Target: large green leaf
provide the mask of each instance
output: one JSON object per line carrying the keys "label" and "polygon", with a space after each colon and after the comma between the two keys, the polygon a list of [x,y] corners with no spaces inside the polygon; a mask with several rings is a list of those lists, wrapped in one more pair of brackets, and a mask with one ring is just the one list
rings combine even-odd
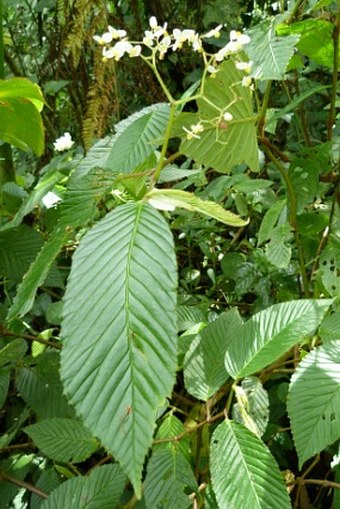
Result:
{"label": "large green leaf", "polygon": [[98,447],[98,442],[94,438],[86,427],[79,421],[74,419],[60,418],[55,418],[51,419],[46,419],[26,427],[24,430],[30,437],[38,448],[47,456],[55,461],[68,462],[81,462],[88,458]]}
{"label": "large green leaf", "polygon": [[96,225],[82,240],[75,254],[64,302],[64,321],[62,327],[63,346],[61,372],[65,391],[79,414],[92,432],[118,460],[128,474],[139,497],[141,493],[140,479],[145,456],[151,444],[155,422],[155,412],[166,396],[170,395],[175,377],[177,341],[176,332],[176,265],[172,235],[167,224],[160,214],[148,204],[129,203],[114,210]]}
{"label": "large green leaf", "polygon": [[0,367],[6,366],[8,364],[15,364],[23,358],[28,348],[27,343],[24,339],[18,338],[9,342],[7,345],[0,349]]}
{"label": "large green leaf", "polygon": [[273,362],[287,351],[295,344],[302,341],[307,336],[313,334],[332,300],[295,300],[274,305],[256,314],[237,330],[225,357],[226,368],[230,375],[237,379],[253,374]]}
{"label": "large green leaf", "polygon": [[38,155],[42,154],[44,147],[44,134],[42,120],[40,114],[44,101],[39,87],[28,80],[23,78],[14,78],[9,80],[0,80],[0,116],[1,120],[0,129],[0,139],[16,146],[24,150],[30,148]]}
{"label": "large green leaf", "polygon": [[[175,416],[170,412],[164,419],[159,427],[155,438],[156,440],[175,437],[186,431],[186,429],[182,422]],[[154,450],[161,449],[175,449],[178,451],[189,461],[191,460],[189,436],[184,436],[181,440],[175,441],[171,441],[171,440],[154,445]]]}
{"label": "large green leaf", "polygon": [[329,68],[333,68],[333,43],[332,36],[334,27],[333,23],[324,19],[312,19],[310,18],[290,24],[281,24],[277,26],[277,32],[284,35],[289,34],[296,34],[299,36],[299,40],[296,47],[305,55],[319,64],[327,66]]}
{"label": "large green leaf", "polygon": [[[48,494],[55,489],[60,485],[61,481],[60,477],[54,468],[48,468],[43,471],[36,483],[35,487],[43,491]],[[30,509],[40,509],[43,502],[43,499],[38,495],[32,492],[30,502]]]}
{"label": "large green leaf", "polygon": [[64,509],[73,507],[77,509],[114,509],[119,501],[122,494],[126,480],[124,474],[118,465],[104,465],[94,469],[89,476],[72,478],[62,484],[51,493],[47,500],[42,503],[40,509]]}
{"label": "large green leaf", "polygon": [[273,20],[266,20],[249,30],[249,35],[252,41],[246,46],[246,51],[249,57],[253,62],[253,69],[252,76],[257,79],[268,80],[283,80],[285,71],[290,59],[294,53],[295,47],[300,37],[299,35],[292,35],[284,37],[278,37],[275,32],[275,28]]}
{"label": "large green leaf", "polygon": [[324,449],[340,438],[340,340],[335,340],[315,349],[306,356],[299,365],[291,380],[288,398],[288,412],[291,422],[292,433],[298,454],[300,467],[308,459]]}
{"label": "large green leaf", "polygon": [[56,227],[48,241],[44,244],[37,257],[31,265],[18,289],[12,305],[9,311],[7,319],[10,321],[18,316],[23,316],[30,311],[34,303],[36,293],[39,286],[43,284],[56,257],[69,234],[66,229]]}
{"label": "large green leaf", "polygon": [[220,509],[243,509],[247,508],[256,509],[287,509],[291,508],[290,500],[279,469],[269,450],[259,438],[242,425],[229,420],[226,420],[217,427],[212,436],[210,466],[213,488]]}
{"label": "large green leaf", "polygon": [[[203,97],[197,101],[198,107],[198,113],[181,113],[176,121],[173,135],[183,137],[180,149],[183,153],[197,162],[213,168],[221,173],[229,173],[234,165],[244,162],[254,171],[259,171],[257,139],[255,125],[256,119],[253,113],[251,92],[249,87],[242,86],[243,73],[237,70],[233,61],[229,60],[219,66],[219,70],[216,77],[207,79],[204,91],[204,95],[208,102]],[[197,138],[187,139],[186,133],[183,128],[191,130],[191,126],[199,123],[200,121],[204,129]],[[228,111],[234,118],[229,122],[225,122],[222,115]]]}
{"label": "large green leaf", "polygon": [[145,195],[145,198],[156,208],[163,210],[173,210],[177,207],[203,214],[215,219],[228,225],[235,226],[245,226],[248,222],[231,212],[226,210],[220,205],[214,202],[200,199],[192,193],[181,190],[173,189],[156,189],[154,188]]}
{"label": "large green leaf", "polygon": [[147,473],[144,485],[144,492],[146,507],[148,509],[154,509],[158,507],[163,507],[167,509],[186,509],[192,506],[192,501],[189,497],[190,492],[195,492],[197,489],[197,484],[189,461],[183,456],[179,450],[171,448],[155,450],[150,459],[148,464]]}
{"label": "large green leaf", "polygon": [[208,324],[192,342],[185,357],[184,368],[184,380],[187,391],[196,398],[206,401],[228,380],[229,376],[224,365],[224,357],[228,346],[233,338],[234,334],[243,323],[236,308],[223,314],[215,321]]}

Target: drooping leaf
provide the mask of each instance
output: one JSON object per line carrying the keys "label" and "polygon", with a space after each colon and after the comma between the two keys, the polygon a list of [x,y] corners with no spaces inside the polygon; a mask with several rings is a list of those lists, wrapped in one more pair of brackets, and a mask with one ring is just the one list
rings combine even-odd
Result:
{"label": "drooping leaf", "polygon": [[298,455],[300,468],[307,459],[320,452],[340,438],[340,340],[335,340],[311,351],[301,362],[292,377],[288,397],[288,412],[291,422],[292,432]]}
{"label": "drooping leaf", "polygon": [[59,227],[56,227],[48,241],[43,246],[38,255],[30,267],[18,289],[12,305],[9,311],[7,319],[10,321],[18,316],[23,316],[30,311],[34,303],[36,293],[39,286],[43,284],[55,259],[68,236],[67,230]]}
{"label": "drooping leaf", "polygon": [[247,377],[241,382],[241,387],[236,388],[241,391],[241,395],[239,397],[236,390],[237,398],[237,402],[233,405],[232,412],[233,419],[242,424],[260,437],[264,434],[269,420],[269,400],[267,392],[263,387],[259,379],[255,377]]}
{"label": "drooping leaf", "polygon": [[74,507],[78,509],[111,509],[115,508],[122,494],[126,480],[125,476],[118,465],[105,465],[94,468],[90,475],[83,477],[78,477],[70,479],[63,483],[50,494],[47,500],[42,503],[40,509],[64,509]]}
{"label": "drooping leaf", "polygon": [[0,80],[0,116],[1,120],[0,131],[0,139],[14,145],[23,150],[32,149],[38,156],[42,154],[44,147],[44,134],[42,121],[40,113],[44,102],[40,89],[37,85],[24,78],[13,78],[9,80]]}
{"label": "drooping leaf", "polygon": [[154,451],[148,463],[147,473],[144,485],[144,492],[146,507],[148,509],[153,509],[157,507],[165,507],[168,509],[186,509],[192,506],[192,501],[188,495],[197,490],[197,484],[189,461],[183,456],[179,450],[166,448],[167,449],[159,449]]}
{"label": "drooping leaf", "polygon": [[228,225],[241,227],[246,225],[248,221],[243,220],[235,214],[226,210],[221,206],[215,202],[203,200],[197,197],[193,194],[185,191],[174,189],[156,189],[154,188],[145,195],[145,197],[151,205],[161,210],[173,210],[177,207],[203,214],[215,219]]}
{"label": "drooping leaf", "polygon": [[185,357],[184,368],[184,380],[187,391],[196,398],[206,401],[228,380],[229,376],[225,368],[224,361],[225,352],[233,338],[234,334],[243,323],[243,322],[236,308],[223,314],[215,321],[208,324],[193,341],[190,346]]}
{"label": "drooping leaf", "polygon": [[291,57],[293,56],[295,47],[299,40],[300,36],[296,34],[283,37],[277,36],[275,32],[274,20],[266,20],[249,30],[249,35],[252,41],[245,48],[250,60],[253,61],[252,72],[251,76],[257,79],[266,80],[283,80],[285,71]]}
{"label": "drooping leaf", "polygon": [[287,509],[291,508],[290,500],[279,469],[271,453],[259,438],[242,425],[227,419],[217,427],[212,436],[210,466],[213,488],[220,509],[244,509],[248,507],[254,509]]}
{"label": "drooping leaf", "polygon": [[38,448],[47,456],[55,461],[68,462],[81,462],[88,458],[98,447],[98,442],[94,438],[86,427],[79,421],[75,419],[57,418],[46,419],[26,427],[24,430],[30,437]]}
{"label": "drooping leaf", "polygon": [[238,328],[226,354],[225,361],[227,370],[233,378],[238,379],[253,374],[273,362],[287,351],[295,344],[301,341],[307,336],[313,334],[330,304],[332,300],[309,300],[298,300],[276,304],[258,313]]}
{"label": "drooping leaf", "polygon": [[[248,87],[242,86],[243,73],[235,68],[235,64],[232,60],[228,60],[219,66],[219,71],[214,79],[208,79],[205,86],[204,95],[209,103],[203,98],[197,101],[198,113],[181,113],[176,121],[173,136],[178,136],[182,138],[180,151],[198,163],[211,167],[222,173],[229,173],[235,165],[244,162],[254,171],[259,171],[257,139],[255,125],[256,119],[253,113],[251,92]],[[192,125],[197,125],[200,121],[204,129],[197,138],[187,139],[186,129],[190,131]],[[234,118],[229,122],[225,122],[222,115],[228,111]]]}
{"label": "drooping leaf", "polygon": [[82,240],[73,258],[73,264],[64,302],[64,321],[62,327],[63,343],[61,373],[66,393],[89,429],[120,462],[133,484],[136,494],[140,496],[140,481],[144,458],[151,444],[156,409],[170,393],[174,382],[176,363],[176,266],[172,236],[167,224],[159,213],[149,205],[140,203],[130,203],[116,209],[99,222]]}

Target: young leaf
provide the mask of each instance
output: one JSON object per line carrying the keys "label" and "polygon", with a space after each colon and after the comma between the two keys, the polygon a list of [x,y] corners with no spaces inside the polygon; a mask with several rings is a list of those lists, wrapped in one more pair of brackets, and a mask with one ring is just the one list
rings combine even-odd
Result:
{"label": "young leaf", "polygon": [[270,452],[261,440],[242,425],[229,420],[226,420],[219,425],[214,432],[211,439],[211,451],[210,466],[213,488],[220,509],[243,509],[247,508],[256,509],[287,509],[291,508],[290,500],[279,469]]}
{"label": "young leaf", "polygon": [[[253,114],[251,93],[248,87],[242,86],[243,73],[235,68],[235,64],[232,60],[228,60],[219,66],[217,77],[207,80],[204,91],[204,98],[197,100],[198,108],[198,113],[181,113],[176,121],[173,136],[179,136],[183,138],[180,149],[183,153],[197,162],[213,168],[222,173],[229,173],[235,165],[244,162],[254,171],[259,171],[258,152],[255,123],[257,118]],[[184,128],[190,131],[192,125],[197,125],[201,121],[204,130],[199,133],[199,138],[187,138]],[[233,120],[225,122],[222,115],[227,112],[233,116]]]}
{"label": "young leaf", "polygon": [[30,437],[38,448],[48,457],[56,461],[65,462],[81,462],[88,458],[98,447],[98,443],[85,426],[80,421],[73,419],[57,418],[46,419],[26,427],[24,430]]}
{"label": "young leaf", "polygon": [[124,474],[118,465],[103,465],[95,468],[88,477],[76,477],[68,480],[52,491],[47,500],[41,504],[40,509],[64,509],[73,507],[79,509],[110,509],[115,508],[122,494],[126,480]]}
{"label": "young leaf", "polygon": [[177,207],[201,213],[215,219],[228,225],[241,227],[247,225],[248,221],[243,220],[235,214],[226,210],[221,206],[215,202],[202,200],[191,193],[185,191],[174,189],[151,189],[145,196],[149,203],[160,210],[173,210]]}
{"label": "young leaf", "polygon": [[284,37],[278,37],[275,32],[275,28],[273,20],[266,20],[248,31],[251,39],[250,44],[246,46],[246,51],[249,57],[253,62],[253,68],[252,77],[264,80],[283,80],[285,71],[291,57],[293,56],[295,47],[300,37],[299,35],[292,35]]}
{"label": "young leaf", "polygon": [[[186,431],[186,429],[182,422],[175,416],[170,412],[165,418],[161,424],[158,430],[155,438],[156,440],[161,439],[175,437]],[[170,441],[157,444],[153,446],[154,450],[159,449],[175,449],[179,452],[190,462],[191,458],[190,453],[190,446],[189,437],[187,436],[178,441]]]}
{"label": "young leaf", "polygon": [[274,305],[256,314],[238,329],[226,353],[225,361],[227,370],[233,378],[238,379],[255,373],[271,363],[281,356],[295,344],[314,332],[332,301],[328,300],[298,300]]}
{"label": "young leaf", "polygon": [[233,419],[247,427],[260,437],[264,434],[269,420],[269,400],[267,392],[263,387],[259,379],[255,377],[247,377],[241,382],[241,387],[237,386],[236,389],[242,393],[238,396],[236,390],[237,402],[233,406],[232,413]]}
{"label": "young leaf", "polygon": [[279,219],[286,204],[286,199],[280,200],[275,201],[271,207],[269,208],[264,216],[259,229],[258,238],[258,245],[261,245],[264,241],[270,240],[272,232],[276,225]]}
{"label": "young leaf", "polygon": [[166,507],[166,509],[186,509],[193,506],[188,494],[197,490],[197,484],[190,463],[177,449],[171,448],[154,450],[149,462],[144,487],[145,500],[147,509],[154,509],[157,507]]}
{"label": "young leaf", "polygon": [[64,300],[64,321],[62,325],[62,335],[64,342],[61,359],[61,375],[66,393],[89,429],[117,459],[122,465],[134,486],[137,496],[141,494],[140,480],[145,456],[151,444],[155,422],[155,412],[166,396],[170,395],[175,378],[177,342],[176,331],[176,263],[172,236],[167,224],[160,214],[149,205],[140,203],[129,203],[114,210],[96,225],[82,240],[73,258],[73,264]]}
{"label": "young leaf", "polygon": [[311,351],[301,362],[292,377],[288,397],[288,409],[294,440],[298,454],[300,469],[303,463],[314,455],[320,452],[340,438],[340,340],[335,340]]}
{"label": "young leaf", "polygon": [[215,321],[208,324],[193,341],[190,346],[185,357],[184,368],[184,380],[187,391],[196,398],[206,401],[228,380],[229,376],[224,365],[224,359],[225,353],[233,337],[233,335],[243,323],[243,322],[236,308],[223,314]]}

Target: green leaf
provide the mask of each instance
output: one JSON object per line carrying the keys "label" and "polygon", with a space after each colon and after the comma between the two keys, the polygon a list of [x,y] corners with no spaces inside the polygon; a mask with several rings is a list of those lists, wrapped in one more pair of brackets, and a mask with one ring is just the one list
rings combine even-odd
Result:
{"label": "green leaf", "polygon": [[27,271],[30,265],[36,257],[43,244],[43,240],[40,234],[32,228],[26,225],[22,225],[17,228],[6,231],[0,232],[0,274],[7,277],[6,278],[10,281],[17,283],[21,281],[24,275]]}
{"label": "green leaf", "polygon": [[24,357],[27,350],[27,344],[25,340],[20,338],[17,338],[8,343],[5,347],[0,350],[0,368],[8,364],[16,363]]}
{"label": "green leaf", "polygon": [[328,300],[297,300],[276,304],[256,314],[237,330],[226,354],[225,361],[227,370],[233,378],[238,379],[255,373],[273,362],[297,343],[302,341],[305,337],[313,334],[318,325],[332,301]]}
{"label": "green leaf", "polygon": [[270,240],[272,233],[279,219],[286,204],[286,200],[276,200],[267,211],[261,223],[258,235],[258,245],[261,245],[264,241]]}
{"label": "green leaf", "polygon": [[340,340],[335,340],[313,350],[302,360],[292,377],[289,392],[287,404],[293,436],[299,459],[300,469],[304,462],[330,445],[340,438]]}
{"label": "green leaf", "polygon": [[291,228],[289,224],[285,223],[286,224],[281,224],[271,231],[271,238],[265,247],[265,251],[266,257],[275,267],[283,269],[287,269],[290,262],[292,249],[291,246],[286,244],[291,236],[290,232]]}
{"label": "green leaf", "polygon": [[73,264],[64,301],[64,321],[62,327],[62,335],[64,342],[62,353],[61,374],[65,390],[76,410],[92,432],[117,459],[122,465],[134,486],[137,496],[141,494],[140,480],[145,456],[151,444],[155,422],[155,412],[166,396],[170,395],[175,378],[177,342],[176,331],[176,265],[172,236],[167,224],[160,214],[150,206],[142,203],[129,203],[114,210],[96,225],[82,240],[73,258]]}
{"label": "green leaf", "polygon": [[22,204],[19,209],[16,213],[12,220],[2,226],[0,230],[6,230],[20,225],[24,217],[28,214],[33,210],[35,206],[39,204],[41,200],[46,194],[49,191],[61,180],[66,176],[59,172],[55,172],[53,173],[49,173],[43,176],[39,181],[27,198]]}
{"label": "green leaf", "polygon": [[18,316],[22,317],[23,316],[30,311],[34,303],[36,293],[39,286],[43,284],[55,259],[68,236],[68,232],[64,229],[56,227],[48,241],[44,244],[37,257],[31,265],[18,289],[12,305],[9,311],[7,319],[10,321]]}
{"label": "green leaf", "polygon": [[83,477],[78,477],[70,479],[63,483],[51,493],[47,500],[41,504],[40,509],[64,509],[74,507],[77,509],[113,509],[117,504],[123,492],[126,480],[124,474],[118,465],[105,465],[94,468],[90,475]]}
{"label": "green leaf", "polygon": [[42,120],[40,114],[44,101],[39,87],[28,80],[23,78],[13,78],[9,80],[0,80],[0,116],[1,120],[0,133],[0,139],[14,145],[23,150],[30,148],[39,156],[44,151],[44,134]]}
{"label": "green leaf", "polygon": [[291,34],[296,34],[299,36],[299,40],[297,44],[299,51],[317,63],[332,69],[333,67],[333,44],[332,35],[334,26],[331,22],[321,19],[312,19],[310,18],[290,24],[281,24],[277,26],[277,31],[280,35]]}
{"label": "green leaf", "polygon": [[74,419],[60,418],[55,418],[51,419],[46,419],[33,425],[27,426],[24,430],[30,437],[38,448],[48,457],[56,461],[67,462],[73,462],[78,463],[87,459],[98,447],[98,442],[91,434],[87,428],[79,421]]}
{"label": "green leaf", "polygon": [[232,413],[233,419],[246,427],[260,437],[264,434],[269,420],[269,400],[267,392],[263,387],[259,379],[255,377],[247,377],[242,381],[241,386],[237,386],[236,389],[237,403],[233,404]]}
{"label": "green leaf", "polygon": [[241,425],[227,419],[217,427],[212,436],[210,466],[213,488],[220,509],[243,509],[247,508],[256,509],[287,509],[291,508],[290,500],[279,469],[269,450],[259,438]]}
{"label": "green leaf", "polygon": [[0,370],[0,409],[1,409],[6,400],[8,392],[10,381],[10,369],[8,368],[3,368],[3,366]]}
{"label": "green leaf", "polygon": [[265,20],[248,31],[251,41],[246,47],[246,53],[253,62],[253,70],[251,76],[256,79],[267,80],[283,80],[285,71],[292,56],[293,56],[295,47],[299,40],[300,35],[291,35],[283,37],[278,37],[275,32],[274,20]]}
{"label": "green leaf", "polygon": [[192,342],[185,357],[184,368],[184,380],[187,391],[196,398],[206,401],[228,380],[229,376],[224,365],[224,359],[225,353],[234,335],[243,322],[236,308],[223,314],[215,321],[208,324]]}
{"label": "green leaf", "polygon": [[[237,70],[233,61],[229,60],[219,66],[219,71],[216,77],[207,79],[204,91],[204,97],[197,101],[198,113],[182,113],[177,118],[172,136],[178,136],[183,139],[180,148],[181,152],[191,158],[198,163],[211,167],[220,173],[229,173],[235,165],[244,162],[254,171],[259,171],[257,138],[255,125],[256,119],[253,113],[251,92],[248,87],[242,86],[243,73]],[[199,138],[187,139],[184,128],[191,130],[191,126],[201,122],[205,130],[199,134]],[[223,119],[223,114],[228,112],[234,117],[231,121],[226,123]]]}
{"label": "green leaf", "polygon": [[[186,429],[182,422],[175,416],[170,412],[164,419],[161,424],[158,430],[155,438],[156,440],[175,437],[186,431]],[[189,436],[184,436],[181,440],[177,441],[170,441],[162,443],[156,444],[152,447],[156,450],[159,449],[175,449],[183,455],[189,462],[191,461]]]}
{"label": "green leaf", "polygon": [[[59,486],[61,482],[60,478],[58,474],[54,468],[50,468],[45,470],[44,470],[36,483],[35,487],[41,490],[48,494]],[[43,499],[35,493],[32,493],[30,501],[30,509],[40,509],[43,502]]]}
{"label": "green leaf", "polygon": [[163,507],[167,509],[186,509],[192,506],[192,501],[188,495],[197,490],[197,484],[190,464],[186,458],[177,450],[167,448],[154,451],[149,461],[147,469],[147,473],[144,485],[144,492],[146,507],[148,509],[154,509],[158,507]]}
{"label": "green leaf", "polygon": [[326,317],[322,322],[319,330],[319,334],[323,342],[324,342],[336,339],[340,339],[340,310],[338,309],[332,314]]}
{"label": "green leaf", "polygon": [[104,166],[118,173],[127,173],[131,172],[139,165],[144,162],[159,144],[164,134],[169,118],[169,105],[165,103],[161,103],[152,105],[137,112],[115,126],[117,132],[112,141],[110,153]]}
{"label": "green leaf", "polygon": [[156,208],[163,210],[173,210],[177,207],[201,213],[217,220],[231,226],[245,226],[249,222],[242,219],[234,213],[227,211],[221,206],[214,202],[210,201],[202,200],[191,193],[185,191],[173,189],[156,189],[154,188],[145,195],[145,199]]}
{"label": "green leaf", "polygon": [[47,419],[55,417],[74,417],[74,411],[69,405],[64,395],[59,373],[59,353],[47,351],[38,357],[36,366],[19,368],[16,380],[16,387],[22,398],[37,415],[40,419]]}

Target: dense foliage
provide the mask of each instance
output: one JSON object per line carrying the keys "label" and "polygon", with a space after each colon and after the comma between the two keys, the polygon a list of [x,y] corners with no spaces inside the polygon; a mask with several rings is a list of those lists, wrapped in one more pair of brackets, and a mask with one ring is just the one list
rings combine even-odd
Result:
{"label": "dense foliage", "polygon": [[1,197],[0,250],[0,501],[1,508],[64,509],[69,508],[230,509],[340,508],[340,264],[339,158],[340,138],[338,91],[340,8],[333,0],[168,2],[157,0],[107,2],[78,0],[0,0],[0,175]]}

